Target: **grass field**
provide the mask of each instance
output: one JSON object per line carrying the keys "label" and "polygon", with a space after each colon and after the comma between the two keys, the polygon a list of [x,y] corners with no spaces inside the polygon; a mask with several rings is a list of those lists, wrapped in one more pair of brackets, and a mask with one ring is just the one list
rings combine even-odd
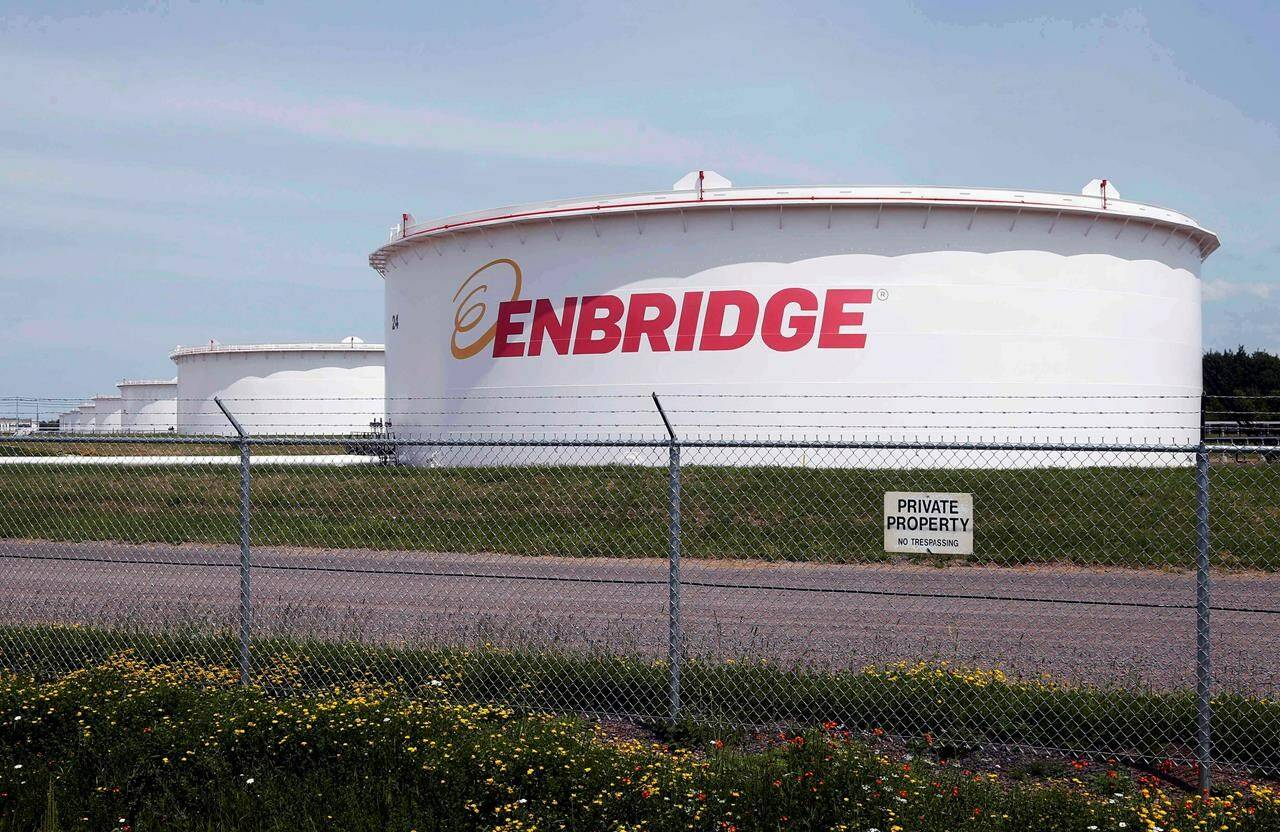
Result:
{"label": "grass field", "polygon": [[[937,746],[953,749],[949,756],[963,758],[984,745],[1078,750],[1155,762],[1167,758],[1189,758],[1195,734],[1195,707],[1192,692],[1164,693],[1129,688],[1064,685],[1047,678],[1013,679],[997,669],[925,662],[876,666],[857,672],[813,672],[756,664],[689,660],[682,679],[684,722],[697,726],[782,725],[797,730],[833,722],[855,729],[908,737],[930,735]],[[640,715],[663,721],[668,713],[667,668],[663,663],[622,657],[499,650],[401,649],[291,640],[254,641],[254,677],[276,695],[293,696],[353,685],[422,686],[432,679],[460,700],[496,703],[529,711]],[[55,627],[0,627],[0,667],[51,680],[107,661],[127,644],[133,656],[149,664],[191,660],[207,668],[236,668],[238,649],[234,639]],[[1214,701],[1214,757],[1225,766],[1280,776],[1280,702],[1219,694]]]}
{"label": "grass field", "polygon": [[[1213,830],[1217,832],[1264,832],[1280,825],[1280,792],[1266,784],[1235,779],[1213,796],[1186,795],[1148,774],[1137,776],[1109,761],[1020,764],[996,775],[924,750],[915,754],[875,748],[836,722],[807,732],[775,731],[769,741],[744,744],[707,734],[690,743],[660,743],[639,734],[603,730],[578,720],[470,703],[443,688],[352,683],[280,698],[259,687],[239,688],[232,671],[198,662],[160,664],[118,655],[93,668],[49,681],[0,672],[0,830],[357,830],[696,830],[742,832],[761,830],[857,830],[861,832],[1055,832]],[[297,670],[286,658],[274,671],[286,678]]]}
{"label": "grass field", "polygon": [[[990,564],[1062,563],[1183,569],[1193,565],[1195,506],[1193,472],[1185,468],[1096,468],[1011,470],[888,470],[686,466],[683,472],[683,536],[685,557],[847,563],[884,560],[880,523],[885,490],[972,492],[975,500],[976,552],[967,562]],[[253,539],[256,545],[271,545],[581,556],[666,557],[667,470],[644,466],[422,468],[373,466],[341,469],[256,469],[253,473]],[[15,466],[0,471],[0,537],[27,539],[236,543],[239,476],[235,468]],[[1280,569],[1280,469],[1273,465],[1215,465],[1212,482],[1214,564],[1219,568]]]}

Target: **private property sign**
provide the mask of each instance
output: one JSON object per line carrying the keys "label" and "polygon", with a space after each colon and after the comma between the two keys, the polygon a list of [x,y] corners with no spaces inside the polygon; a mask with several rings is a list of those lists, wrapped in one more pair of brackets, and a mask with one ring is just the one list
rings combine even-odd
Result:
{"label": "private property sign", "polygon": [[966,555],[973,553],[974,522],[972,493],[934,493],[888,492],[884,496],[884,551],[891,553],[921,553]]}

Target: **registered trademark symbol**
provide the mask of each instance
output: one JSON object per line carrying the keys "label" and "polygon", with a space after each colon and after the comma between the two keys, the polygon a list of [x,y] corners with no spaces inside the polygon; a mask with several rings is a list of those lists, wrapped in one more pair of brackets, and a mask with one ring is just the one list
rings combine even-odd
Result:
{"label": "registered trademark symbol", "polygon": [[885,301],[888,297],[888,293],[886,289],[880,288],[882,289],[877,290],[876,295],[877,300],[881,301]]}

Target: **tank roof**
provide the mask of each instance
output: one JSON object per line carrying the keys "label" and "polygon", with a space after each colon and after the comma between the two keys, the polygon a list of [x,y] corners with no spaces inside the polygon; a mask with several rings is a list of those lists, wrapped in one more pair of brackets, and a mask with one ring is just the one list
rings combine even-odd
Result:
{"label": "tank roof", "polygon": [[212,340],[208,345],[186,347],[178,346],[170,354],[170,358],[175,361],[193,356],[240,353],[301,353],[324,352],[385,352],[384,344],[368,344],[350,336],[342,342],[290,343],[270,344],[224,345]]}
{"label": "tank roof", "polygon": [[104,394],[102,395],[95,395],[93,398],[94,403],[102,401],[117,401],[123,398],[117,394]]}
{"label": "tank roof", "polygon": [[128,379],[119,381],[116,387],[141,386],[172,386],[177,384],[177,377],[167,379]]}
{"label": "tank roof", "polygon": [[[669,191],[622,194],[523,204],[461,214],[419,223],[406,214],[402,223],[393,228],[388,241],[369,256],[370,266],[385,275],[387,261],[395,253],[426,239],[511,224],[603,215],[696,210],[712,208],[817,205],[946,206],[987,210],[1032,211],[1108,216],[1158,226],[1171,226],[1196,239],[1204,258],[1219,247],[1219,238],[1187,215],[1164,208],[1118,198],[1118,194],[1106,195],[1090,182],[1084,192],[1072,194],[1039,191],[990,188],[927,186],[853,186],[831,185],[809,186],[699,187]],[[688,175],[676,185],[690,181]]]}

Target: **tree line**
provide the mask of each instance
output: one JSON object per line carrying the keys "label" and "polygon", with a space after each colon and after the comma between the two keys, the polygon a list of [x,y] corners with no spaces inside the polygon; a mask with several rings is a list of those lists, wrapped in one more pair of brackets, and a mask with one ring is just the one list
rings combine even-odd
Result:
{"label": "tree line", "polygon": [[1203,355],[1203,396],[1202,405],[1205,419],[1209,421],[1268,421],[1280,419],[1280,356],[1261,350],[1249,352],[1242,345],[1235,350],[1209,351]]}

